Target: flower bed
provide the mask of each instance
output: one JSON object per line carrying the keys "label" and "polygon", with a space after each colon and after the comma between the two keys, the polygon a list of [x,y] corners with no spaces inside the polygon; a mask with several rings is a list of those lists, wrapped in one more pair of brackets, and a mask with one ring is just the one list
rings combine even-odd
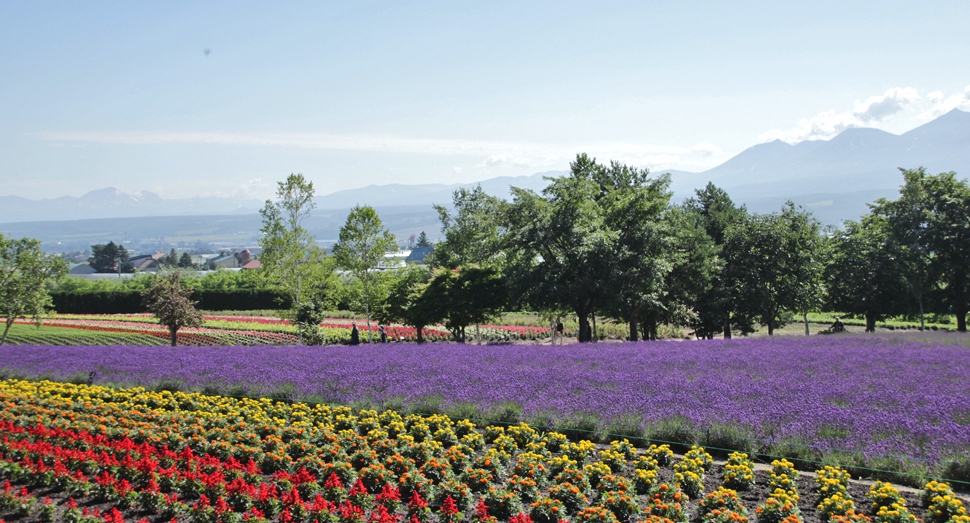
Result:
{"label": "flower bed", "polygon": [[[89,523],[133,521],[183,521],[191,523],[233,523],[255,521],[351,523],[560,522],[687,522],[689,518],[710,522],[746,522],[751,513],[759,523],[815,523],[839,519],[895,523],[903,512],[933,523],[967,523],[965,504],[945,483],[929,482],[919,497],[880,483],[869,488],[850,481],[843,499],[874,499],[871,510],[847,510],[831,497],[815,506],[808,477],[784,491],[765,492],[769,479],[763,470],[745,496],[720,488],[724,480],[720,465],[708,465],[699,498],[690,499],[672,479],[673,471],[653,458],[669,456],[669,449],[656,446],[638,451],[621,439],[598,452],[590,442],[569,442],[560,434],[539,432],[526,425],[479,427],[468,421],[455,422],[445,416],[403,416],[394,411],[352,411],[348,408],[189,394],[0,380],[0,518],[32,518],[44,522]],[[642,493],[629,478],[640,472],[653,472],[658,480]],[[891,511],[881,500],[892,496]]]}
{"label": "flower bed", "polygon": [[864,467],[924,473],[943,471],[948,462],[968,463],[970,433],[970,370],[963,364],[970,352],[966,347],[845,338],[814,338],[642,343],[555,347],[520,346],[394,345],[363,347],[203,347],[190,349],[161,347],[9,347],[0,352],[0,367],[24,374],[64,379],[96,370],[100,381],[152,387],[169,382],[193,390],[246,390],[251,395],[286,394],[344,404],[400,405],[413,411],[440,411],[639,436]]}

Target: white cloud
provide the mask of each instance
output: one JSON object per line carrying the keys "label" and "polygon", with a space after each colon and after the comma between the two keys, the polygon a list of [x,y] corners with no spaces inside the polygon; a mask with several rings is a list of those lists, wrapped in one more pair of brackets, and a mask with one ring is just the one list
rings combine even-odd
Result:
{"label": "white cloud", "polygon": [[838,113],[834,110],[825,111],[809,119],[801,120],[797,126],[789,131],[773,130],[763,134],[759,139],[763,142],[772,141],[778,139],[791,143],[817,139],[828,139],[850,128],[865,127],[880,123],[919,101],[920,97],[916,89],[909,87],[895,87],[887,90],[883,95],[873,96],[864,101],[856,101],[853,110]]}
{"label": "white cloud", "polygon": [[919,117],[928,119],[937,117],[954,109],[970,110],[970,84],[965,89],[963,93],[954,94],[948,97],[944,97],[944,94],[940,91],[933,92],[927,96],[934,105],[922,113]]}

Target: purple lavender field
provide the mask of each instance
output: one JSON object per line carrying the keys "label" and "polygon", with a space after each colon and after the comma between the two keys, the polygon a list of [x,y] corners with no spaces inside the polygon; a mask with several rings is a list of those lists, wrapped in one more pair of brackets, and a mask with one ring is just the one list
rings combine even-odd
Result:
{"label": "purple lavender field", "polygon": [[100,347],[10,346],[0,350],[0,369],[63,380],[97,370],[99,383],[151,386],[170,381],[199,391],[206,386],[246,389],[250,394],[268,394],[285,389],[301,397],[348,404],[369,402],[398,404],[418,408],[433,405],[445,412],[516,412],[519,420],[551,422],[559,426],[575,426],[579,421],[593,422],[601,429],[654,435],[674,432],[702,434],[709,445],[719,433],[747,439],[751,450],[826,459],[888,467],[906,457],[907,467],[936,468],[941,462],[970,462],[970,349],[964,346],[877,339],[816,337],[682,342],[648,342],[583,346],[471,346],[440,344],[357,347]]}

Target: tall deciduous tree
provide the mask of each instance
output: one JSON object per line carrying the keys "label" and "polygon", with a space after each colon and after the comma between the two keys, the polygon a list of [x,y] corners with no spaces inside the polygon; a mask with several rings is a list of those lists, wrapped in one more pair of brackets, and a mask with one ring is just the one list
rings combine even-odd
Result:
{"label": "tall deciduous tree", "polygon": [[769,335],[773,335],[775,329],[789,323],[792,312],[804,312],[816,308],[821,299],[823,290],[820,284],[823,265],[819,222],[808,213],[788,202],[779,213],[751,216],[746,220],[729,228],[726,233],[725,253],[727,257],[730,276],[734,283],[739,312],[767,326]]}
{"label": "tall deciduous tree", "polygon": [[662,225],[657,222],[669,199],[669,177],[649,180],[647,171],[634,169],[615,163],[605,167],[581,153],[571,165],[571,175],[553,179],[541,196],[529,190],[513,189],[514,200],[507,214],[505,243],[510,260],[507,271],[520,298],[540,309],[568,307],[579,317],[579,341],[591,341],[592,335],[589,319],[597,310],[611,307],[620,295],[620,310],[629,315],[650,296],[657,281],[662,281],[666,269],[656,256],[662,248]]}
{"label": "tall deciduous tree", "polygon": [[189,299],[194,291],[190,289],[182,289],[180,279],[180,272],[176,271],[164,277],[154,276],[151,287],[142,293],[142,303],[158,321],[169,329],[171,346],[177,346],[177,332],[184,327],[200,327],[204,321],[202,314],[195,308],[196,302]]}
{"label": "tall deciduous tree", "polygon": [[469,264],[454,269],[440,268],[435,270],[423,293],[423,299],[439,311],[438,316],[445,320],[445,327],[450,331],[457,342],[464,343],[466,339],[466,328],[470,325],[477,325],[488,321],[503,311],[507,301],[507,290],[500,272],[493,267],[482,267],[475,264]]}
{"label": "tall deciduous tree", "polygon": [[399,273],[397,278],[388,284],[389,289],[387,298],[374,310],[374,318],[381,323],[399,323],[416,328],[418,343],[424,343],[423,330],[426,326],[442,320],[442,308],[425,294],[431,275],[428,266],[412,266]]}
{"label": "tall deciduous tree", "polygon": [[43,316],[51,305],[51,299],[44,286],[45,281],[58,278],[67,272],[67,264],[57,257],[46,256],[41,250],[41,241],[30,238],[15,239],[6,237],[0,232],[0,317],[5,318],[5,327],[0,341],[0,345],[5,343],[12,324],[19,318],[33,318],[39,327]]}
{"label": "tall deciduous tree", "polygon": [[452,268],[471,263],[482,265],[500,265],[501,239],[503,229],[502,218],[507,207],[507,203],[484,192],[480,185],[471,190],[460,188],[453,193],[454,216],[445,206],[435,205],[445,238],[436,245],[433,253],[427,262],[431,266]]}
{"label": "tall deciduous tree", "polygon": [[[684,208],[690,213],[698,216],[700,223],[715,246],[706,256],[713,268],[709,287],[698,298],[696,303],[697,321],[694,326],[695,332],[699,337],[712,338],[715,334],[723,332],[725,338],[731,338],[732,330],[737,330],[743,333],[750,332],[753,328],[749,319],[741,315],[733,314],[737,297],[733,293],[733,289],[737,287],[729,280],[726,262],[722,252],[725,241],[725,233],[729,227],[744,220],[747,214],[745,206],[737,207],[727,193],[711,183],[704,188],[696,190],[694,197],[684,202]],[[696,257],[696,253],[691,253],[690,257]]]}
{"label": "tall deciduous tree", "polygon": [[834,234],[827,242],[828,262],[825,269],[826,291],[826,304],[830,309],[864,316],[866,323],[866,332],[874,332],[876,322],[897,314],[906,309],[904,303],[909,293],[900,291],[906,288],[906,281],[902,266],[899,262],[901,254],[889,231],[885,217],[869,214],[859,223],[850,221],[845,223],[845,231]]}
{"label": "tall deciduous tree", "polygon": [[907,286],[917,303],[921,320],[921,328],[925,328],[924,319],[928,297],[932,296],[934,302],[944,306],[939,311],[957,315],[958,329],[966,331],[966,317],[970,303],[970,212],[970,192],[966,180],[956,180],[956,174],[951,172],[928,176],[923,168],[911,170],[901,169],[905,182],[900,191],[900,198],[894,201],[878,200],[872,210],[873,214],[885,217],[890,231],[900,250]]}
{"label": "tall deciduous tree", "polygon": [[344,226],[340,229],[338,243],[333,246],[333,253],[338,266],[349,271],[363,283],[363,294],[362,299],[367,320],[368,332],[368,342],[373,341],[370,326],[372,313],[378,297],[375,272],[387,252],[396,248],[395,236],[385,229],[376,211],[370,206],[355,206],[351,211]]}
{"label": "tall deciduous tree", "polygon": [[[261,212],[263,222],[262,233],[259,243],[262,250],[260,257],[260,271],[270,283],[284,291],[291,298],[292,308],[283,313],[292,318],[300,309],[301,304],[327,291],[333,284],[333,265],[313,240],[313,235],[303,226],[303,222],[315,207],[312,200],[314,193],[313,184],[301,174],[291,174],[285,182],[278,182],[277,201],[267,200]],[[299,339],[302,345],[302,328]]]}

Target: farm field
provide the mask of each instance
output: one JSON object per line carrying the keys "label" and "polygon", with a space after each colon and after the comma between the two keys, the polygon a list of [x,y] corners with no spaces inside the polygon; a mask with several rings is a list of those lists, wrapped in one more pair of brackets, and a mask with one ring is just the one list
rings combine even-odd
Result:
{"label": "farm field", "polygon": [[[56,314],[44,319],[42,330],[37,330],[31,320],[17,320],[13,334],[8,343],[20,345],[108,345],[112,344],[153,345],[169,342],[168,328],[160,326],[154,318],[147,314],[115,315],[86,315]],[[189,346],[228,345],[238,346],[253,345],[295,345],[298,341],[298,328],[286,320],[273,316],[251,316],[206,314],[203,327],[180,329],[177,344]],[[530,340],[549,336],[549,328],[517,325],[481,325],[480,330],[483,341]],[[363,342],[367,340],[366,321],[334,318],[323,320],[320,329],[329,343],[348,343],[353,324],[357,324]],[[411,327],[396,325],[384,327],[391,341],[400,342],[415,341],[417,332]],[[423,329],[425,339],[431,341],[449,340],[453,337],[443,326],[437,325]],[[376,337],[378,330],[378,323],[372,322],[371,330]]]}
{"label": "farm field", "polygon": [[556,347],[519,345],[487,346],[390,344],[365,347],[271,347],[9,346],[0,353],[0,367],[8,376],[45,377],[61,381],[85,379],[94,370],[99,384],[174,389],[256,397],[273,397],[421,413],[444,413],[460,418],[524,421],[536,427],[552,427],[593,438],[610,434],[708,446],[855,467],[928,475],[943,475],[970,462],[970,385],[967,346],[846,337],[816,337],[682,342],[649,342]]}
{"label": "farm field", "polygon": [[5,380],[0,381],[0,455],[0,517],[6,521],[141,522],[185,521],[195,523],[254,521],[354,523],[558,522],[741,523],[861,523],[872,520],[881,523],[967,523],[965,499],[943,482],[920,481],[921,491],[900,490],[887,483],[862,484],[839,467],[820,467],[814,477],[799,473],[788,460],[776,460],[756,471],[751,455],[734,452],[716,464],[708,450],[694,446],[678,457],[666,444],[637,448],[624,438],[597,445],[587,440],[571,441],[561,433],[536,430],[525,424],[488,425],[436,415],[422,416],[335,406],[130,389],[117,390],[96,386]]}

